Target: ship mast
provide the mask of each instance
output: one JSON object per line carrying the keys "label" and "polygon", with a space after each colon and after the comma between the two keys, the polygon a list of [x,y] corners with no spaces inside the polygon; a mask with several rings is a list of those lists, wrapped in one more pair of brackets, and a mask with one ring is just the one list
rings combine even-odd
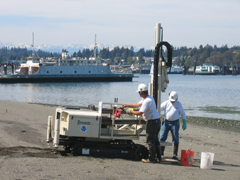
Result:
{"label": "ship mast", "polygon": [[96,40],[96,33],[95,36],[95,40],[94,53],[95,61],[96,59],[96,49],[97,45]]}
{"label": "ship mast", "polygon": [[32,48],[32,59],[34,56],[34,31],[32,34],[32,46],[31,44]]}

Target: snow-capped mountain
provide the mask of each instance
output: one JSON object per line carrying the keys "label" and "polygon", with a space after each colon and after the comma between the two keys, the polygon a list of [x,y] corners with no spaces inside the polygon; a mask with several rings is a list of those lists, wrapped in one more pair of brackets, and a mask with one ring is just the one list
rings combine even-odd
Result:
{"label": "snow-capped mountain", "polygon": [[[34,47],[35,51],[40,50],[55,53],[53,52],[60,53],[62,52],[62,49],[66,49],[69,53],[70,55],[74,53],[74,52],[78,52],[80,49],[81,51],[85,48],[93,49],[95,45],[96,44],[84,45],[77,44],[59,45],[42,44],[40,45],[34,45]],[[29,44],[22,44],[24,43],[15,44],[11,42],[10,43],[6,43],[4,44],[0,42],[0,48],[4,47],[13,48],[13,47],[20,48],[26,48],[30,50],[32,49],[32,46]],[[108,47],[109,47],[110,50],[117,46],[121,47],[123,46],[117,45],[99,44],[97,44],[98,48],[98,50]],[[133,47],[135,52],[139,50],[139,49],[143,47],[135,47],[137,46]],[[132,46],[130,45],[124,45],[125,48],[129,48]]]}

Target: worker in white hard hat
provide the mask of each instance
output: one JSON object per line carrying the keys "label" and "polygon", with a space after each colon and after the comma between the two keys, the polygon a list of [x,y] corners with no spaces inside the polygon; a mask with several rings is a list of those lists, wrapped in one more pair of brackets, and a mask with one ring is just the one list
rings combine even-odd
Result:
{"label": "worker in white hard hat", "polygon": [[[178,159],[177,157],[179,142],[179,130],[180,124],[179,120],[180,116],[181,116],[183,123],[182,128],[184,131],[187,127],[186,120],[186,115],[182,105],[181,102],[178,101],[178,96],[177,92],[173,91],[169,93],[169,100],[166,101],[161,104],[161,111],[164,111],[164,121],[161,128],[160,135],[160,143],[163,142],[165,142],[168,136],[168,132],[171,131],[172,137],[172,143],[174,144],[173,155],[173,159]],[[161,146],[161,151],[162,157],[164,154],[165,146]]]}
{"label": "worker in white hard hat", "polygon": [[[135,108],[140,107],[139,111],[134,111],[126,108],[126,112],[129,113],[136,115],[143,116],[146,121],[147,121],[146,126],[146,140],[149,147],[149,158],[147,159],[142,159],[143,162],[148,163],[153,163],[160,162],[161,160],[161,152],[160,143],[158,137],[159,132],[161,127],[160,116],[157,110],[155,101],[152,96],[148,95],[148,88],[146,84],[140,84],[137,91],[142,98],[143,98],[140,102],[133,104],[123,104],[122,107],[128,107]],[[156,157],[157,154],[157,159]]]}

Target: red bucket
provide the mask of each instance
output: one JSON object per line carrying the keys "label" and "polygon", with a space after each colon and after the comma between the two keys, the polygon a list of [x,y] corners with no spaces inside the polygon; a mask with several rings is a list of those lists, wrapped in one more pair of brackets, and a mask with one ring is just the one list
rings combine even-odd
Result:
{"label": "red bucket", "polygon": [[183,166],[192,166],[192,165],[194,158],[194,151],[191,151],[191,149],[187,150],[181,150],[181,163],[179,163]]}

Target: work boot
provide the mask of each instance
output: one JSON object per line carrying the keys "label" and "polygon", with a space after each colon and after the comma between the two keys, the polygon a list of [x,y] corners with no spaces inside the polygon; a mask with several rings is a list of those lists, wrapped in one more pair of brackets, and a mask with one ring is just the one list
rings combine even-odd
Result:
{"label": "work boot", "polygon": [[178,147],[179,145],[178,144],[174,144],[173,158],[174,159],[178,160],[177,155],[178,151]]}
{"label": "work boot", "polygon": [[161,155],[164,156],[164,154],[165,146],[161,146]]}
{"label": "work boot", "polygon": [[161,161],[161,149],[160,145],[156,147],[157,161],[159,164]]}
{"label": "work boot", "polygon": [[156,148],[155,147],[150,149],[149,150],[149,159],[142,159],[142,162],[147,163],[156,163]]}

